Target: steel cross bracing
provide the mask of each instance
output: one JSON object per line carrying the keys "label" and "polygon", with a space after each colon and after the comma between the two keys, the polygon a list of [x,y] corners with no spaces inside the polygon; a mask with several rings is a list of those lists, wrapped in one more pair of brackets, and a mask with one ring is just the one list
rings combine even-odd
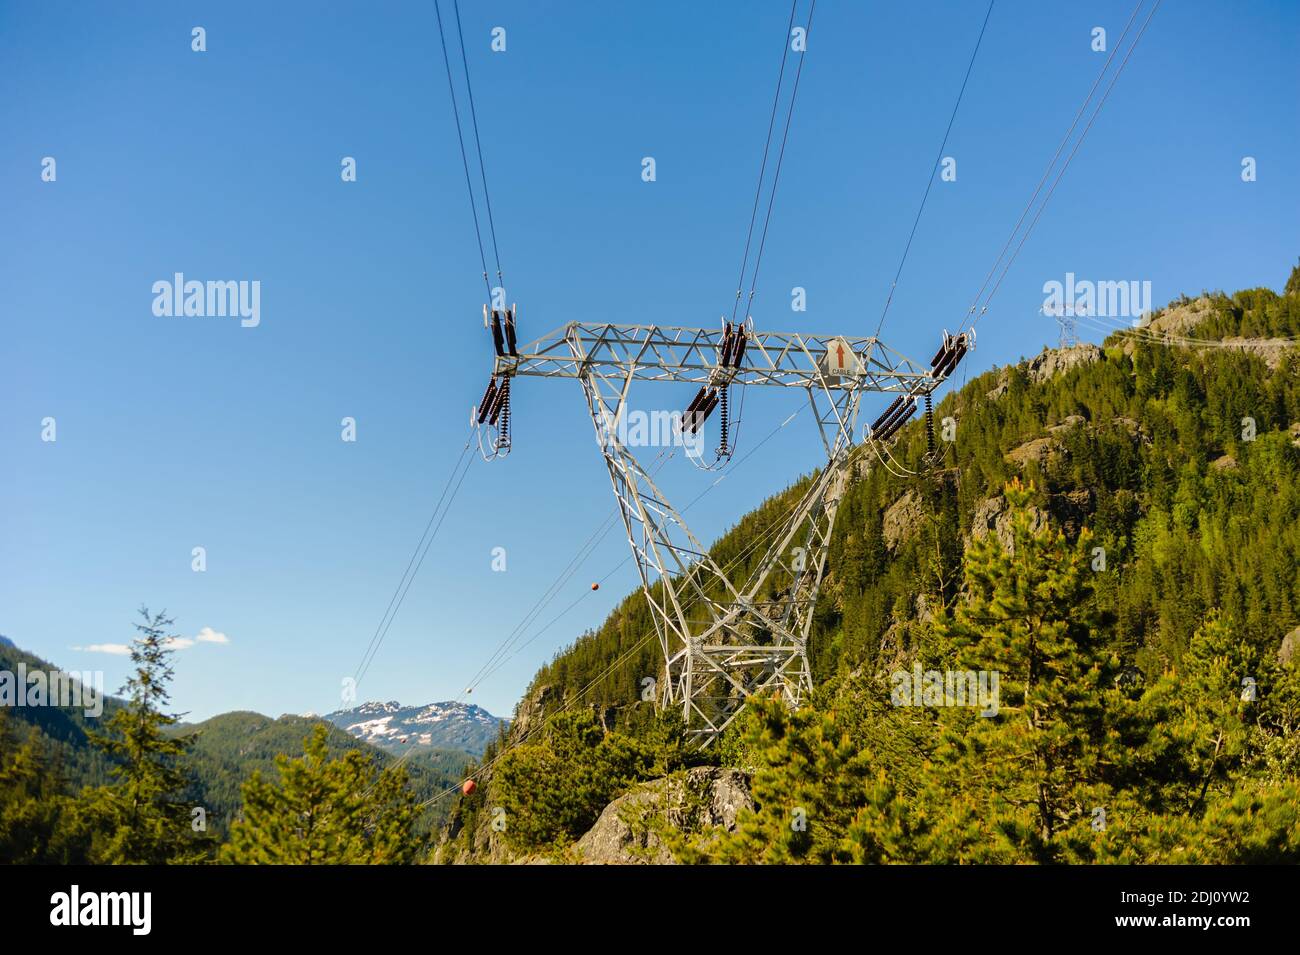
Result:
{"label": "steel cross bracing", "polygon": [[863,363],[861,384],[844,382],[843,386],[883,392],[907,392],[931,382],[930,371],[889,348],[875,338],[830,336],[750,331],[741,368],[720,369],[718,357],[724,334],[721,329],[572,322],[521,348],[519,355],[497,355],[494,375],[584,378],[592,365],[629,373],[636,380],[718,384],[719,375],[736,384],[778,385],[805,388],[824,384],[818,368],[832,342],[845,342]]}
{"label": "steel cross bracing", "polygon": [[[834,521],[845,487],[861,396],[864,391],[917,394],[934,387],[933,373],[873,339],[751,332],[738,367],[724,367],[721,362],[722,330],[573,322],[510,355],[497,356],[494,375],[579,378],[656,627],[666,667],[658,692],[661,706],[680,706],[688,734],[698,745],[707,746],[734,720],[749,696],[774,693],[796,707],[812,689],[807,644]],[[739,586],[705,549],[619,436],[632,382],[641,380],[805,388],[827,453],[827,464],[814,476],[790,512],[760,532],[768,550],[751,556],[748,573]],[[850,374],[827,375],[827,352],[846,346],[853,351]]]}

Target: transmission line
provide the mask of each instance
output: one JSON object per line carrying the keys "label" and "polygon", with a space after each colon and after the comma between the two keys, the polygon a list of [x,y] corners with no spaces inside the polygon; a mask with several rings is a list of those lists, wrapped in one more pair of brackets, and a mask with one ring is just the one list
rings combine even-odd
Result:
{"label": "transmission line", "polygon": [[901,259],[890,287],[885,305],[873,337],[878,337],[893,299],[894,293],[900,278],[935,179],[935,175],[942,160],[946,145],[975,63],[994,6],[995,0],[990,2],[949,120],[921,201],[912,225]]}

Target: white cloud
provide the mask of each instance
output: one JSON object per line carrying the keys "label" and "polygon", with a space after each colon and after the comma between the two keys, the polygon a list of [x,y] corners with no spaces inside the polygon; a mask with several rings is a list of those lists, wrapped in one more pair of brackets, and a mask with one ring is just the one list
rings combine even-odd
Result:
{"label": "white cloud", "polygon": [[[231,643],[228,636],[209,627],[204,627],[193,637],[172,637],[164,641],[164,646],[168,649],[175,651],[185,650],[193,647],[198,643],[205,643],[223,645]],[[76,646],[71,649],[83,652],[128,656],[131,652],[131,645],[119,643],[103,643],[86,646]]]}

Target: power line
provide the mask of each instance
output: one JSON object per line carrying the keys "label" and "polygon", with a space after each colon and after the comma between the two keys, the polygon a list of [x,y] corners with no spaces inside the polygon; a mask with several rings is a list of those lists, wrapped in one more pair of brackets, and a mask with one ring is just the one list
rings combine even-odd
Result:
{"label": "power line", "polygon": [[[359,684],[366,674],[390,628],[455,498],[474,459],[471,454],[462,471],[461,464],[466,461],[471,441],[466,441],[413,553],[362,659],[362,663],[354,675],[354,683]],[[457,471],[461,476],[456,479]]]}
{"label": "power line", "polygon": [[981,312],[986,311],[1024,245],[1029,235],[1033,230],[1069,166],[1079,149],[1125,68],[1131,56],[1160,5],[1161,0],[1156,0],[1116,71],[1113,75],[1101,99],[1093,112],[1035,215],[990,293]]}
{"label": "power line", "polygon": [[889,309],[911,247],[929,195],[960,105],[969,80],[996,0],[990,2],[941,143],[919,207],[892,283],[874,335],[878,337]]}
{"label": "power line", "polygon": [[781,143],[774,174],[772,186],[756,259],[747,305],[747,310],[752,302],[760,268],[778,184],[783,163],[783,159],[807,49],[806,45],[810,36],[813,18],[815,12],[816,0],[812,0],[805,32],[805,50],[801,52],[795,76]]}
{"label": "power line", "polygon": [[459,0],[454,0],[454,4],[459,42],[461,52],[476,147],[479,163],[486,209],[497,272],[498,284],[503,284],[503,277],[485,168],[468,64],[463,37],[459,7]]}
{"label": "power line", "polygon": [[[585,560],[603,540],[613,526],[618,514],[617,509],[601,522],[520,621],[502,641],[487,660],[470,679],[461,697],[476,687],[497,669],[498,658],[510,651],[511,644],[522,634],[559,593],[561,588],[576,572]],[[665,452],[661,451],[659,457],[663,458]]]}
{"label": "power line", "polygon": [[742,297],[744,281],[761,194],[780,97],[786,64],[791,44],[791,37],[798,0],[793,0],[787,29],[783,38],[781,59],[777,85],[770,114],[769,122],[751,214],[733,308],[732,322],[736,320],[738,307]]}
{"label": "power line", "polygon": [[471,208],[482,269],[482,274],[489,299],[491,298],[491,289],[479,222],[462,130],[453,82],[439,0],[435,0],[435,9],[439,27],[441,44],[451,101],[465,177]]}
{"label": "power line", "polygon": [[[481,676],[477,675],[471,685],[476,686],[487,680],[498,671],[508,660],[512,659],[544,633],[590,595],[589,591],[583,593],[567,607],[536,632],[526,641],[518,646],[507,656],[503,657],[493,665],[483,667],[487,672],[480,670]],[[770,432],[751,449],[734,465],[733,469],[740,466],[797,416],[798,410]],[[723,479],[719,477],[702,491],[681,510],[683,514],[688,511]],[[598,583],[605,583],[627,564],[632,558],[629,554],[600,579]],[[601,534],[601,540],[612,526],[612,517],[610,523]],[[728,568],[735,561],[734,557]],[[752,545],[747,551],[752,550]]]}
{"label": "power line", "polygon": [[[986,277],[962,322],[963,328],[968,322],[972,325],[987,308],[992,299],[992,293],[985,302],[982,310],[977,315],[977,309],[984,293],[1002,261],[1015,239],[1028,214],[1033,207],[1043,187],[1051,176],[1054,169],[1065,148],[1096,93],[1107,73],[1116,55],[1123,46],[1140,10],[1144,0],[1138,0],[1122,32],[1119,40],[1111,50],[1098,75],[1056,150],[1025,207],[991,267]],[[1045,198],[1043,205],[1045,207],[1047,201]],[[1075,150],[1079,147],[1076,143]],[[1007,273],[1004,269],[1003,276]],[[1118,77],[1118,71],[1114,76]],[[1081,136],[1079,142],[1083,141]],[[1034,221],[1038,221],[1036,216]],[[1156,5],[1158,8],[1159,0]],[[1041,207],[1039,212],[1041,216]]]}

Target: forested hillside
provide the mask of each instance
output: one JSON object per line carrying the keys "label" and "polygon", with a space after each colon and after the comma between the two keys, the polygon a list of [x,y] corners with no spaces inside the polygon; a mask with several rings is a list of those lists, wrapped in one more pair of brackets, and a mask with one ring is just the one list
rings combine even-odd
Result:
{"label": "forested hillside", "polygon": [[[1275,649],[1283,634],[1300,623],[1300,448],[1300,348],[1274,363],[1244,350],[1171,346],[1117,333],[1096,350],[1087,345],[1053,364],[1035,360],[980,375],[936,405],[936,419],[955,418],[957,441],[942,445],[945,457],[936,469],[919,468],[926,441],[921,420],[902,430],[893,456],[921,474],[900,479],[865,455],[841,507],[829,560],[828,579],[812,638],[816,682],[848,673],[902,646],[928,603],[952,604],[960,583],[960,560],[965,542],[998,522],[1001,486],[1015,475],[1036,482],[1035,505],[1073,531],[1086,523],[1106,553],[1107,572],[1097,578],[1097,607],[1113,617],[1116,648],[1151,673],[1179,655],[1212,606],[1229,612],[1252,640]],[[628,597],[597,630],[583,637],[538,672],[530,693],[545,689],[550,707],[580,691],[653,627],[640,592]],[[1300,337],[1300,273],[1295,269],[1282,296],[1266,288],[1210,297],[1201,323],[1182,332],[1199,337]],[[587,694],[596,706],[635,707],[640,697],[639,677],[659,670],[658,646],[646,645]],[[802,491],[802,482],[747,514],[712,549],[722,564],[743,553]],[[1242,438],[1245,418],[1254,420],[1254,440]],[[758,556],[756,548],[736,565],[747,571]]]}
{"label": "forested hillside", "polygon": [[[1280,295],[1266,288],[1180,299],[1136,329],[981,374],[946,396],[934,410],[937,422],[950,417],[956,432],[933,467],[921,462],[927,441],[920,420],[905,427],[891,450],[904,474],[862,454],[840,510],[810,645],[817,691],[814,706],[793,716],[760,706],[709,755],[685,754],[641,694],[640,679],[662,668],[644,597],[630,595],[605,622],[541,669],[517,713],[510,750],[480,776],[487,784],[458,807],[442,858],[469,861],[519,854],[590,851],[592,824],[621,831],[619,839],[704,861],[972,861],[1079,861],[1123,857],[1127,838],[1131,861],[1293,858],[1297,844],[1274,838],[1296,820],[1297,640],[1300,621],[1300,293],[1299,266]],[[1043,633],[1051,633],[1065,699],[1044,699],[1031,713],[1054,712],[1060,733],[1078,735],[1061,753],[1041,741],[1037,714],[1019,737],[1002,718],[962,726],[951,716],[902,717],[890,699],[887,675],[917,663],[968,662],[1040,669]],[[716,852],[669,833],[633,835],[600,814],[610,800],[664,773],[699,781],[702,764],[739,767],[753,780],[752,811]],[[796,485],[741,519],[713,548],[715,558],[746,570],[759,557],[755,542],[801,491]],[[952,740],[988,732],[982,745],[1024,765],[1055,766],[1069,779],[1039,779],[1038,796]],[[824,814],[821,835],[789,845],[786,791],[798,791]],[[1092,803],[1127,806],[1125,837],[1082,847]],[[1198,833],[1215,846],[1215,825],[1245,831],[1258,821],[1263,845],[1178,856]],[[1014,622],[1016,586],[1067,592]],[[949,832],[920,831],[937,806],[964,807]],[[484,809],[503,806],[515,827],[486,833]],[[1033,820],[1020,811],[1054,791],[1063,803]],[[1047,688],[1025,676],[1012,681],[1023,704]],[[986,827],[1002,824],[1015,837],[990,836]]]}
{"label": "forested hillside", "polygon": [[[178,732],[195,736],[189,759],[195,781],[185,795],[186,800],[207,807],[215,833],[223,837],[242,806],[241,788],[256,771],[272,778],[277,777],[276,756],[300,754],[305,741],[323,720],[297,716],[284,716],[274,719],[253,712],[232,712],[197,724],[178,727]],[[470,756],[461,750],[426,749],[408,754],[403,761],[414,793],[422,801],[460,780]],[[397,758],[336,728],[328,731],[327,752],[332,759],[355,751],[383,767],[392,764]],[[422,824],[422,832],[442,821],[445,802],[431,808]]]}
{"label": "forested hillside", "polygon": [[[78,707],[34,705],[0,707],[0,862],[89,862],[204,861],[212,858],[244,811],[249,788],[261,797],[304,752],[307,740],[317,732],[322,767],[300,787],[322,803],[315,809],[323,815],[341,812],[341,803],[350,800],[347,833],[358,844],[352,861],[368,861],[369,813],[389,812],[389,806],[368,806],[365,798],[378,780],[399,779],[403,794],[402,859],[414,859],[450,809],[447,800],[431,798],[460,781],[469,753],[428,747],[396,757],[316,718],[285,716],[275,719],[249,712],[226,713],[198,724],[177,723],[165,710],[165,695],[146,701],[137,685],[126,700],[105,696],[102,716],[89,717]],[[52,672],[57,668],[7,641],[0,641],[0,672]],[[151,687],[166,687],[168,665],[164,654],[147,666]],[[153,825],[124,806],[139,801],[152,804]],[[291,818],[300,811],[290,804],[279,812]],[[331,833],[328,844],[337,847],[341,837]]]}

